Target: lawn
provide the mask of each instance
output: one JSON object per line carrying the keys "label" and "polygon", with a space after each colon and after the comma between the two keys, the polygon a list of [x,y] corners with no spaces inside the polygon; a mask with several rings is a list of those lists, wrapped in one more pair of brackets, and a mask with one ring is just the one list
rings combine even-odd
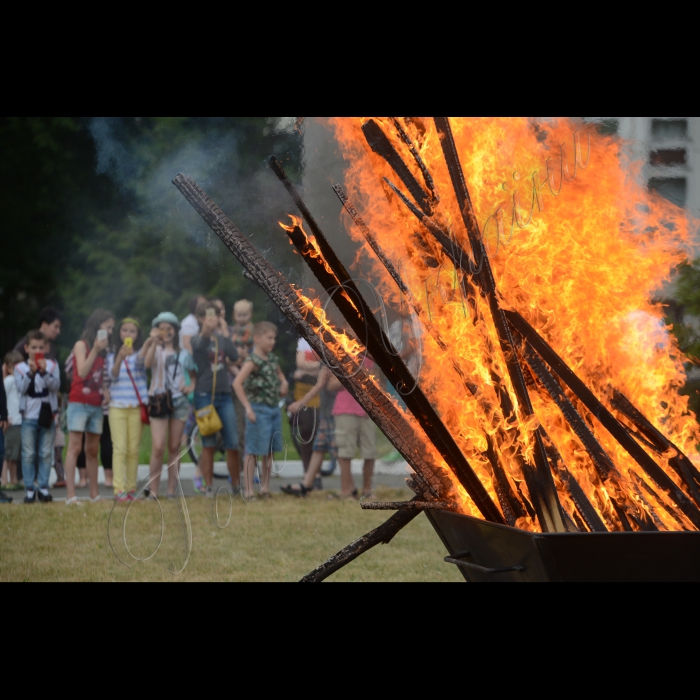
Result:
{"label": "lawn", "polygon": [[[220,499],[218,527],[212,501],[200,498],[186,500],[192,531],[192,549],[184,572],[174,576],[169,572],[181,569],[186,561],[185,541],[177,501],[162,502],[164,530],[161,547],[161,521],[158,503],[137,502],[129,513],[125,529],[126,541],[134,558],[145,559],[158,550],[148,562],[136,562],[126,551],[123,534],[126,509],[106,502],[72,509],[62,504],[0,507],[0,582],[77,581],[174,581],[295,582],[361,535],[384,522],[391,513],[363,512],[356,502],[329,501],[323,492],[302,501],[277,495],[273,501],[244,504],[239,498],[233,502],[230,523],[226,528],[230,506],[227,498]],[[419,517],[388,546],[378,547],[330,579],[339,582],[456,582],[462,580],[456,568],[442,562],[446,551],[424,515]],[[378,494],[382,500],[406,500],[411,496],[406,490],[379,489]],[[111,512],[110,532],[115,554],[108,541]],[[115,552],[130,568],[119,562]]]}

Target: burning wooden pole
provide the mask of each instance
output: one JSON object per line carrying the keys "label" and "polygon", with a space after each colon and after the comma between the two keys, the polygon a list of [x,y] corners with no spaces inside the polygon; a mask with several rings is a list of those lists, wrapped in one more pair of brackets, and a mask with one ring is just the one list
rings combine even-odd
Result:
{"label": "burning wooden pole", "polygon": [[647,453],[575,373],[569,367],[529,323],[517,312],[505,311],[508,321],[517,332],[526,339],[530,345],[549,366],[559,379],[563,381],[637,463],[653,482],[668,495],[695,527],[700,528],[700,510]]}
{"label": "burning wooden pole", "polygon": [[303,303],[298,294],[287,282],[281,274],[274,269],[197,184],[193,179],[178,174],[173,183],[245,268],[252,279],[261,287],[307,341],[319,356],[334,356],[339,364],[336,374],[343,385],[355,398],[423,481],[437,498],[447,498],[452,491],[452,484],[441,465],[433,460],[431,445],[418,426],[413,424],[375,384],[362,371],[359,363],[335,343],[335,339],[329,329],[323,327]]}
{"label": "burning wooden pole", "polygon": [[[395,267],[386,254],[352,203],[341,185],[335,184],[333,189],[348,213],[363,234],[368,243],[384,266],[419,319],[423,316],[423,309],[413,296],[408,286],[404,283]],[[517,520],[529,514],[515,493],[505,471],[499,460],[492,437],[486,433],[487,451],[484,456],[488,459],[494,474],[495,488],[504,515],[508,524],[515,527]],[[476,398],[479,392],[477,387],[468,381],[457,361],[453,358],[451,362],[454,370],[462,380],[467,391]],[[437,345],[444,351],[449,350],[431,322],[423,319],[424,325]]]}
{"label": "burning wooden pole", "polygon": [[[480,235],[480,231],[462,169],[448,117],[435,117],[434,121],[440,138],[443,152],[475,260],[476,268],[470,271],[488,302],[511,381],[522,411],[526,416],[533,416],[534,412],[527,389],[522,370],[515,353],[514,342],[506,317],[500,305],[495,281],[489,260]],[[535,465],[549,511],[552,531],[565,532],[560,505],[540,434],[535,430]]]}
{"label": "burning wooden pole", "polygon": [[[329,294],[359,339],[363,341],[373,359],[394,387],[399,391],[413,385],[413,390],[401,396],[423,430],[454,472],[469,495],[487,520],[505,525],[504,518],[432,405],[419,386],[404,362],[398,355],[350,275],[335,254],[305,203],[277,160],[272,156],[269,161],[272,169],[287,189],[313,233],[320,254],[311,254],[305,240],[301,242],[297,233],[293,231],[292,240],[318,280]],[[336,279],[331,282],[327,266],[332,270]],[[339,287],[342,293],[335,294]]]}

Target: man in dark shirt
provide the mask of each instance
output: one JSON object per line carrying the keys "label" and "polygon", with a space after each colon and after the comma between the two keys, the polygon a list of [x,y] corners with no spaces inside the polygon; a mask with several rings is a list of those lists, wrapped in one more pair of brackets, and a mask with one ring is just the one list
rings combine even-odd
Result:
{"label": "man in dark shirt", "polygon": [[[220,319],[220,312],[215,304],[208,302],[199,305],[195,314],[201,328],[200,335],[193,337],[191,341],[194,361],[197,368],[197,379],[195,393],[195,412],[205,409],[213,404],[223,426],[222,431],[227,457],[227,464],[235,495],[240,492],[240,464],[237,423],[229,377],[229,371],[238,360],[238,353],[232,341],[219,335]],[[213,462],[216,443],[216,435],[202,437],[203,452],[199,465],[206,483],[208,497],[214,498],[213,481]]]}
{"label": "man in dark shirt", "polygon": [[[0,471],[1,473],[5,455],[5,444],[4,433],[8,426],[8,416],[6,392],[5,393],[4,383],[0,381]],[[9,500],[5,494],[0,489],[0,501],[5,502]]]}
{"label": "man in dark shirt", "polygon": [[[45,353],[46,359],[58,361],[56,350],[55,342],[60,335],[63,319],[61,313],[55,309],[50,307],[42,310],[39,315],[38,323],[39,329],[45,337],[47,342],[47,349]],[[25,345],[27,345],[27,339],[25,335],[18,343],[14,349],[14,351],[22,355],[25,361],[29,360],[25,349]]]}

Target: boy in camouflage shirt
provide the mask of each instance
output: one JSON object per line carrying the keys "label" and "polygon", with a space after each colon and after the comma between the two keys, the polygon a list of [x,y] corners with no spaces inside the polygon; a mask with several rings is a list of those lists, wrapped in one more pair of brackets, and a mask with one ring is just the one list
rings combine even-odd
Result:
{"label": "boy in camouflage shirt", "polygon": [[269,489],[273,453],[283,451],[281,409],[279,405],[280,399],[288,394],[289,386],[279,365],[278,359],[272,352],[276,343],[278,328],[273,324],[265,322],[256,324],[253,334],[254,342],[253,352],[246,360],[234,383],[235,392],[244,408],[246,416],[246,426],[245,441],[246,449],[245,478],[245,499],[254,499],[253,478],[258,456],[262,458],[261,497],[265,499],[272,498]]}

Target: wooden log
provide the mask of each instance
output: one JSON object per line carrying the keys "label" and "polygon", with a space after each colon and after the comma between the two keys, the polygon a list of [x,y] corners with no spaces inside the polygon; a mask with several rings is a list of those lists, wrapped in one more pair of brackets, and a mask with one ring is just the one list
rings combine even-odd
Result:
{"label": "wooden log", "polygon": [[436,190],[433,178],[427,166],[421,156],[412,140],[399,121],[394,117],[389,117],[397,132],[407,146],[416,163],[421,171],[426,186],[429,190],[434,204],[439,204],[440,200],[439,194]]}
{"label": "wooden log", "polygon": [[371,149],[377,154],[386,160],[407,188],[423,212],[428,216],[432,216],[431,197],[423,189],[381,128],[375,121],[371,119],[361,127]]}
{"label": "wooden log", "polygon": [[[269,160],[270,167],[286,188],[310,228],[323,259],[307,253],[303,258],[322,285],[329,284],[327,265],[335,275],[336,281],[332,289],[325,289],[330,295],[340,284],[344,292],[333,297],[334,302],[369,353],[390,382],[402,396],[403,400],[426,434],[451,468],[486,520],[505,525],[504,518],[438,414],[402,359],[397,353],[345,267],[338,258],[294,185],[290,181],[281,165],[273,156]],[[410,387],[414,387],[405,394],[401,391]],[[303,256],[304,248],[297,248]]]}
{"label": "wooden log", "polygon": [[529,342],[532,347],[549,366],[556,376],[570,388],[588,409],[638,464],[647,475],[661,490],[665,492],[696,527],[700,530],[700,510],[647,453],[575,373],[569,367],[529,323],[517,311],[506,311],[506,316],[510,324]]}
{"label": "wooden log", "polygon": [[[322,328],[302,303],[297,292],[290,286],[282,275],[272,267],[220,209],[192,179],[183,175],[179,175],[172,181],[247,271],[251,278],[263,289],[319,356],[333,356],[329,348],[334,344],[334,338],[327,329]],[[335,356],[338,362],[336,374],[343,385],[355,398],[417,474],[430,486],[432,495],[438,498],[449,498],[452,491],[452,484],[448,476],[431,457],[430,442],[418,426],[411,423],[392,401],[361,369],[357,361],[341,349],[335,348]]]}
{"label": "wooden log", "polygon": [[[480,229],[467,186],[448,117],[435,117],[434,121],[440,138],[440,142],[475,260],[475,266],[467,266],[468,260],[456,258],[463,270],[472,273],[481,292],[488,302],[512,385],[524,415],[533,417],[534,413],[521,367],[516,357],[513,338],[506,318],[501,308],[493,272],[482,239]],[[549,518],[548,527],[549,531],[564,532],[566,529],[563,522],[562,512],[542,441],[539,435],[536,431],[533,435],[535,444],[535,463],[538,477],[548,511]]]}
{"label": "wooden log", "polygon": [[402,530],[421,514],[423,510],[404,510],[397,513],[380,527],[368,533],[338,553],[321,566],[303,578],[300,583],[321,583],[368,551],[381,544],[389,544],[396,536]]}
{"label": "wooden log", "polygon": [[651,443],[651,447],[661,453],[676,452],[676,456],[669,460],[669,464],[684,482],[696,504],[700,507],[700,473],[692,462],[677,446],[662,433],[620,392],[615,389],[611,405],[636,426]]}
{"label": "wooden log", "polygon": [[409,511],[440,510],[455,510],[455,504],[445,501],[411,501],[407,502],[383,503],[379,502],[373,503],[361,503],[362,510],[373,511]]}

